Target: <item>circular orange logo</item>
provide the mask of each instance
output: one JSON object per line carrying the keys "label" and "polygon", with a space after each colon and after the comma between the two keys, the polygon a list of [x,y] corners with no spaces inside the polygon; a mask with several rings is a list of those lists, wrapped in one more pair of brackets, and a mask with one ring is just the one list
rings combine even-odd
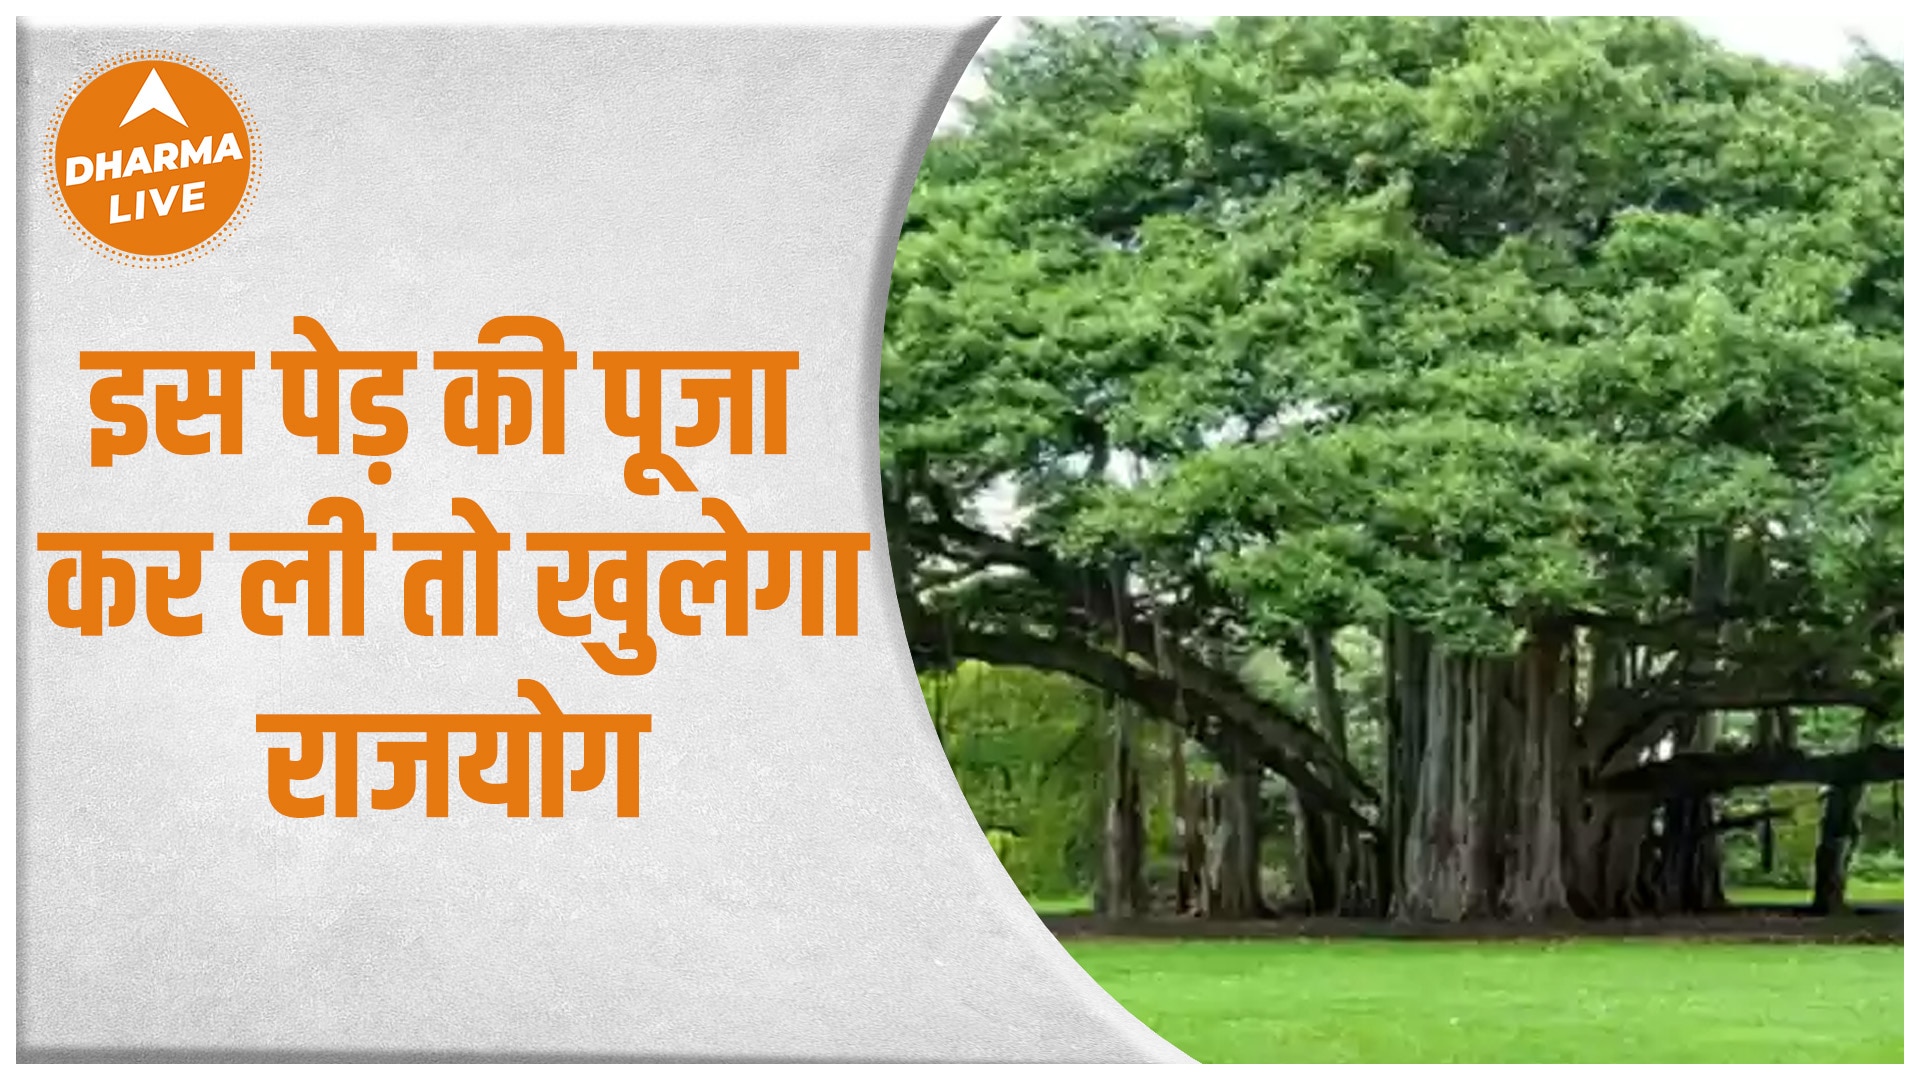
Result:
{"label": "circular orange logo", "polygon": [[200,257],[227,237],[250,208],[257,174],[252,116],[242,100],[218,74],[196,60],[173,52],[154,50],[119,56],[86,73],[70,92],[49,129],[44,163],[48,185],[73,232],[102,254],[125,264],[152,267],[177,265]]}

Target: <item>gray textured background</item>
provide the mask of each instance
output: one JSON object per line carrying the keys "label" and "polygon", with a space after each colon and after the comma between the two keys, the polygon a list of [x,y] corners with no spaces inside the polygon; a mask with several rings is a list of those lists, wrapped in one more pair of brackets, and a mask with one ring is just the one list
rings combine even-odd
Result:
{"label": "gray textured background", "polygon": [[[1081,973],[1024,905],[975,826],[932,733],[901,638],[878,512],[875,400],[882,304],[904,200],[939,108],[988,24],[939,29],[391,29],[77,30],[29,25],[20,34],[19,1038],[24,1057],[1182,1059]],[[568,456],[543,459],[531,443],[482,460],[440,434],[440,373],[408,376],[409,441],[386,488],[367,483],[364,458],[320,458],[281,427],[270,349],[305,349],[291,318],[316,316],[345,350],[471,348],[483,321],[510,312],[552,318],[583,355],[597,348],[799,348],[785,459],[688,450],[681,458],[705,491],[728,499],[749,529],[872,530],[876,551],[861,558],[861,637],[801,639],[797,603],[756,617],[750,639],[661,637],[660,667],[638,680],[601,674],[576,643],[537,627],[528,529],[703,529],[696,495],[638,499],[619,480],[629,444],[604,431],[596,373],[569,376]],[[429,822],[420,809],[292,821],[268,807],[258,711],[517,711],[516,678],[540,678],[566,711],[651,711],[656,729],[642,739],[641,819],[614,819],[611,786],[571,798],[564,820],[515,820],[453,794],[453,817]],[[172,47],[215,66],[254,109],[263,178],[251,217],[220,250],[184,268],[148,272],[111,264],[65,233],[33,167],[50,111],[82,69],[121,50]],[[206,613],[201,637],[167,640],[137,621],[89,640],[49,623],[39,530],[188,530],[297,530],[313,500],[338,493],[361,502],[385,549],[370,557],[365,638],[253,637],[238,620],[239,556],[216,550],[192,610]],[[182,459],[149,449],[108,469],[90,469],[83,349],[254,349],[261,365],[246,381],[246,454]],[[473,497],[517,543],[502,562],[500,637],[416,639],[401,624],[395,530],[451,530],[450,497]],[[363,747],[362,790],[385,781]]]}

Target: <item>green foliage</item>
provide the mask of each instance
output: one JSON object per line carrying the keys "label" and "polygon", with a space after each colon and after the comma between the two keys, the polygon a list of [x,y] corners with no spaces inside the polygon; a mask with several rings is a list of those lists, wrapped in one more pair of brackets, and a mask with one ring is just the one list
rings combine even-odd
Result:
{"label": "green foliage", "polygon": [[1088,690],[1069,679],[1020,669],[964,662],[953,673],[922,675],[923,687],[955,777],[1010,877],[1028,895],[1070,895],[1090,889],[1098,862],[1096,840],[1101,810],[1101,728],[1097,703]]}
{"label": "green foliage", "polygon": [[[1787,815],[1773,822],[1775,861],[1771,872],[1762,864],[1758,832],[1743,830],[1730,834],[1723,845],[1726,881],[1733,885],[1763,885],[1783,889],[1806,890],[1812,887],[1815,852],[1818,845],[1822,813],[1822,789],[1806,785],[1783,785],[1768,791],[1766,807]],[[1738,807],[1759,809],[1759,802],[1747,801],[1728,807],[1731,812],[1743,812]]]}
{"label": "green foliage", "polygon": [[1899,891],[1904,881],[1904,864],[1903,853],[1896,840],[1893,844],[1883,843],[1858,852],[1851,863],[1851,882],[1865,884],[1865,889],[1849,887],[1848,896],[1850,901],[1857,902],[1870,898],[1869,894],[1878,891],[1875,886],[1890,886]]}
{"label": "green foliage", "polygon": [[1048,26],[987,66],[988,94],[966,129],[934,140],[900,240],[887,319],[882,442],[887,462],[969,502],[993,485],[1014,485],[1025,537],[1086,558],[1129,553],[1166,581],[1222,590],[1242,606],[1256,641],[1277,641],[1305,620],[1364,623],[1397,611],[1465,648],[1503,649],[1528,613],[1578,611],[1647,615],[1673,609],[1702,531],[1767,535],[1767,556],[1798,606],[1852,614],[1898,590],[1902,555],[1902,113],[1874,59],[1832,80],[1723,51],[1672,20],[1225,19],[1204,30],[1122,20]]}

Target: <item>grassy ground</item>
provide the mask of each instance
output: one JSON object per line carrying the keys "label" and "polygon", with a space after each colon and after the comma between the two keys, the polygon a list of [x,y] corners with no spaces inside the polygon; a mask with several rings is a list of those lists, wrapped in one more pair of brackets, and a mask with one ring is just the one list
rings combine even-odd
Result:
{"label": "grassy ground", "polygon": [[1137,1017],[1197,1060],[1206,1062],[1473,1063],[1783,1063],[1898,1062],[1903,1060],[1901,947],[1583,940],[1574,942],[1188,941],[1074,940],[1064,944],[1087,971]]}
{"label": "grassy ground", "polygon": [[[1740,886],[1727,888],[1728,899],[1734,903],[1756,905],[1804,905],[1811,901],[1811,889],[1801,890]],[[1903,901],[1903,881],[1873,881],[1855,880],[1848,883],[1847,896],[1849,902],[1862,904],[1898,902]]]}

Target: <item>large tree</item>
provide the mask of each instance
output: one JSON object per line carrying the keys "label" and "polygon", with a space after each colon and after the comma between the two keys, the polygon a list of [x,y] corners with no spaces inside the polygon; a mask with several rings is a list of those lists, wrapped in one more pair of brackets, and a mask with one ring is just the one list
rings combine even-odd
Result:
{"label": "large tree", "polygon": [[[881,410],[889,537],[908,632],[926,664],[966,657],[1066,671],[1186,728],[1222,758],[1276,771],[1316,819],[1320,904],[1370,904],[1412,917],[1599,915],[1717,901],[1715,793],[1787,778],[1851,786],[1897,773],[1898,758],[1871,745],[1896,731],[1902,579],[1902,115],[1897,80],[1875,59],[1838,78],[1787,69],[1723,50],[1671,20],[1228,19],[1205,27],[1131,20],[1042,25],[986,63],[986,96],[930,147],[899,244],[887,318]],[[1810,706],[1855,708],[1876,721],[1861,748],[1834,757],[1728,739],[1729,727]],[[1382,654],[1385,687],[1368,711],[1386,748],[1376,769],[1352,761],[1333,635],[1347,627],[1371,633]],[[1249,655],[1290,656],[1317,691],[1318,708],[1288,707],[1238,677]]]}

